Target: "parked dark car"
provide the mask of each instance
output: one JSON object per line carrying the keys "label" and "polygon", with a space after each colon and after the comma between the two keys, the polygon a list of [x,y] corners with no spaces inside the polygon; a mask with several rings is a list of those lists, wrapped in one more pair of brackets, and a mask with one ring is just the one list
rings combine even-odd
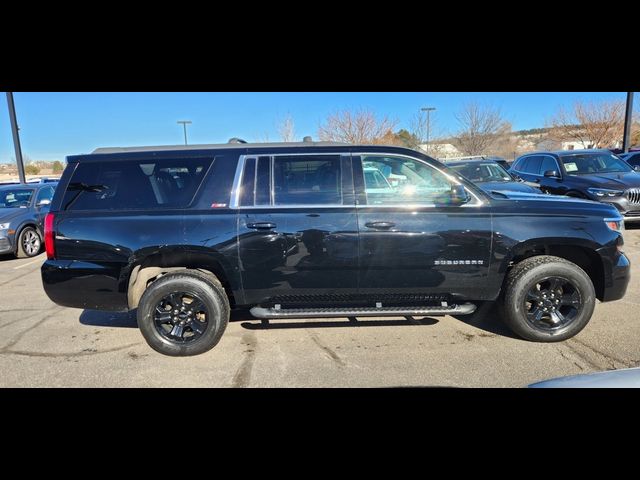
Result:
{"label": "parked dark car", "polygon": [[329,317],[461,315],[481,316],[499,305],[498,314],[521,338],[549,343],[570,338],[586,326],[597,302],[622,298],[629,282],[629,262],[623,251],[623,219],[614,207],[602,203],[540,195],[490,194],[421,152],[397,147],[304,142],[281,144],[239,144],[97,149],[93,154],[70,156],[45,223],[46,262],[42,266],[43,285],[50,300],[67,307],[110,310],[136,310],[140,330],[151,347],[167,355],[196,355],[215,346],[225,330],[231,309],[248,309],[259,319]]}
{"label": "parked dark car", "polygon": [[640,170],[640,151],[636,152],[631,152],[624,154],[620,154],[619,157],[621,158],[630,165],[633,169],[637,171]]}
{"label": "parked dark car", "polygon": [[41,253],[43,234],[43,223],[45,215],[48,211],[57,183],[45,182],[17,184],[0,184],[0,254],[13,254],[19,257],[32,257]]}
{"label": "parked dark car", "polygon": [[514,162],[511,171],[526,180],[539,183],[543,191],[554,194],[594,200],[613,205],[624,217],[626,221],[640,220],[640,175],[616,155],[607,150],[572,150],[573,151],[537,152],[523,155]]}
{"label": "parked dark car", "polygon": [[540,186],[536,185],[535,187],[522,181],[518,181],[500,165],[493,161],[480,161],[470,160],[472,161],[448,162],[447,165],[455,171],[477,185],[484,190],[490,193],[493,191],[504,192],[517,192],[535,194],[541,194]]}

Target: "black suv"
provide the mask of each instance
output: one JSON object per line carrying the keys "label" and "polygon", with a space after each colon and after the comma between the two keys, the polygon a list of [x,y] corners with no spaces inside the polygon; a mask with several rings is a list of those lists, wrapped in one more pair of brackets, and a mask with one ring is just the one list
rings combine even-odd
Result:
{"label": "black suv", "polygon": [[571,151],[537,152],[523,155],[515,161],[510,171],[523,179],[540,184],[541,189],[547,193],[594,200],[614,205],[626,220],[640,220],[640,175],[624,161],[608,150],[569,150]]}
{"label": "black suv", "polygon": [[18,257],[32,257],[37,255],[41,252],[42,244],[43,221],[52,199],[57,184],[46,181],[41,183],[13,184],[6,184],[0,185],[0,254],[10,253]]}
{"label": "black suv", "polygon": [[444,165],[419,152],[403,148],[307,142],[288,144],[243,144],[99,149],[91,154],[70,157],[45,223],[45,240],[48,258],[41,270],[47,296],[60,305],[88,309],[137,310],[138,325],[150,346],[168,355],[195,355],[211,349],[222,337],[231,309],[247,308],[260,319],[327,317],[462,315],[483,315],[497,305],[499,314],[518,335],[535,341],[557,341],[569,338],[586,326],[597,302],[621,299],[629,282],[629,262],[623,253],[622,218],[613,206],[573,199],[555,200],[546,195],[514,199],[503,193],[488,194]]}

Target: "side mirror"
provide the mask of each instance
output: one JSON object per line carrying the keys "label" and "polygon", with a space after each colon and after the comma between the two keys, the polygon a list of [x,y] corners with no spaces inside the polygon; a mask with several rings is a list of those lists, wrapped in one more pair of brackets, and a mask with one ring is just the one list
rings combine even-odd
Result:
{"label": "side mirror", "polygon": [[454,205],[461,205],[469,202],[471,199],[470,195],[462,184],[452,185],[451,194],[451,203]]}
{"label": "side mirror", "polygon": [[39,201],[37,205],[38,207],[50,205],[51,204],[51,200],[49,199],[43,199]]}
{"label": "side mirror", "polygon": [[632,167],[634,171],[639,172],[640,172],[640,165],[636,165]]}
{"label": "side mirror", "polygon": [[560,178],[560,176],[558,172],[554,170],[549,170],[544,172],[544,177],[551,178]]}

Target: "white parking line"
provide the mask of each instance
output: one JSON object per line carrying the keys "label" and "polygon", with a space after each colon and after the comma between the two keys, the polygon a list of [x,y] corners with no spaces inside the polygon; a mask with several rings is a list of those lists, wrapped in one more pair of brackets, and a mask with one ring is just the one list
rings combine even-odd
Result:
{"label": "white parking line", "polygon": [[30,262],[14,267],[14,270],[23,268],[24,267],[28,266],[43,260],[42,258],[38,258]]}

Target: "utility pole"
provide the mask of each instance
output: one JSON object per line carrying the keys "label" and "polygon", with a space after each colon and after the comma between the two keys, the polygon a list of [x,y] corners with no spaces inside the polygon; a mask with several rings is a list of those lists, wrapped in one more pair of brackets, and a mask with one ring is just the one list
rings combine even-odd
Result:
{"label": "utility pole", "polygon": [[633,100],[634,92],[627,92],[626,109],[624,129],[623,144],[623,153],[627,153],[629,151],[630,143],[631,126],[633,117]]}
{"label": "utility pole", "polygon": [[19,137],[19,128],[17,124],[14,102],[12,92],[6,92],[12,132],[17,165],[20,183],[26,183],[23,159]]}
{"label": "utility pole", "polygon": [[422,110],[420,111],[426,111],[427,113],[427,118],[426,139],[426,147],[427,155],[429,152],[430,130],[430,113],[431,111],[435,111],[437,109],[434,107],[424,107],[420,109]]}
{"label": "utility pole", "polygon": [[187,145],[187,130],[186,125],[188,124],[192,124],[192,121],[188,121],[177,121],[178,124],[182,124],[184,129],[184,137],[185,145]]}

